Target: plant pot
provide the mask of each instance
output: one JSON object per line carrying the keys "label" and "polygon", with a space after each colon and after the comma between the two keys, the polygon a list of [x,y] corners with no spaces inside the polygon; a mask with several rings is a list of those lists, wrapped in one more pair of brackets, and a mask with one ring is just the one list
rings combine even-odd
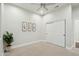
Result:
{"label": "plant pot", "polygon": [[7,52],[10,52],[11,48],[11,46],[7,46],[6,49]]}

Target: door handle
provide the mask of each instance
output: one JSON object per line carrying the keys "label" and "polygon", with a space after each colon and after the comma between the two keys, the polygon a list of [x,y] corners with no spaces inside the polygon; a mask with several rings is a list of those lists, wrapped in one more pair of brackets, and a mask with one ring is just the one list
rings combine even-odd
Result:
{"label": "door handle", "polygon": [[66,36],[66,34],[63,35]]}

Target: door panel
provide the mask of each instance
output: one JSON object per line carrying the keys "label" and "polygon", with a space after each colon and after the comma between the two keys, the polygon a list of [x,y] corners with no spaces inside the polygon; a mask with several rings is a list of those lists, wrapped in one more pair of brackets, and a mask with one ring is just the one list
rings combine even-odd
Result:
{"label": "door panel", "polygon": [[47,36],[47,40],[51,41],[52,43],[57,45],[60,46],[65,47],[65,35],[64,37],[65,33],[65,21],[59,21],[57,22],[52,22],[51,24],[47,24],[47,34],[48,32]]}

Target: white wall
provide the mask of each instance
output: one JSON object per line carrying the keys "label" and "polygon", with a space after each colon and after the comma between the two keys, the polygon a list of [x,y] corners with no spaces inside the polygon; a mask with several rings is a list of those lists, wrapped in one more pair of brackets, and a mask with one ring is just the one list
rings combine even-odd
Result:
{"label": "white wall", "polygon": [[[35,41],[42,40],[42,28],[41,30],[42,26],[42,21],[41,23],[42,19],[40,16],[33,13],[29,12],[26,10],[20,8],[16,6],[8,4],[5,4],[4,7],[4,19],[2,20],[3,24],[2,23],[3,28],[2,29],[4,34],[6,30],[7,31],[8,31],[13,33],[14,35],[13,34],[14,38],[13,46],[23,44],[25,44],[29,42]],[[36,23],[37,25],[37,32],[22,32],[22,21],[27,21],[28,18],[32,19],[30,20]]]}
{"label": "white wall", "polygon": [[[46,30],[45,32],[46,28],[46,22],[56,20],[61,20],[61,19],[65,20],[66,18],[66,47],[68,48],[72,47],[73,43],[73,21],[71,17],[72,15],[72,6],[71,5],[67,5],[56,10],[49,14],[45,15],[43,19],[42,18],[42,17],[33,13],[29,12],[26,10],[20,8],[16,6],[8,4],[5,4],[4,9],[4,19],[2,21],[2,27],[3,25],[2,29],[2,31],[3,29],[2,34],[6,32],[4,31],[8,31],[13,33],[14,35],[14,39],[13,46],[23,44],[34,41],[43,40],[47,39],[46,38]],[[29,32],[31,33],[27,32],[22,32],[21,27],[21,22],[27,20],[27,18],[29,18],[30,17],[32,21],[36,22],[37,26],[37,32],[33,33],[35,32]]]}
{"label": "white wall", "polygon": [[72,7],[72,17],[74,20],[78,20],[79,18],[79,5]]}
{"label": "white wall", "polygon": [[79,42],[79,20],[75,20],[74,23],[74,43],[77,42]]}
{"label": "white wall", "polygon": [[79,42],[79,5],[76,5],[78,6],[74,6],[72,9],[72,13],[73,11],[72,15],[74,22],[74,43],[77,42]]}
{"label": "white wall", "polygon": [[3,54],[3,52],[2,41],[0,37],[0,56],[4,55]]}
{"label": "white wall", "polygon": [[0,56],[4,55],[3,54],[3,40],[1,38],[1,18],[2,20],[1,15],[2,7],[0,2]]}
{"label": "white wall", "polygon": [[[72,26],[73,22],[73,19],[72,21],[71,16],[72,12],[71,14],[72,10],[71,7],[72,9],[71,5],[68,5],[60,8],[55,11],[54,11],[51,13],[45,16],[44,15],[44,19],[45,23],[48,22],[56,20],[63,20],[61,19],[65,20],[66,18],[66,47],[68,48],[72,47],[73,43],[73,24]],[[45,26],[46,26],[46,25],[45,24]]]}

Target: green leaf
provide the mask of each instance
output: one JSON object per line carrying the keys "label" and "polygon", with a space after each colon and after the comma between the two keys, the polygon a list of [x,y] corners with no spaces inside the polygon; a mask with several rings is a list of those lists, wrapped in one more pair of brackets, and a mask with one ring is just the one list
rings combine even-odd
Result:
{"label": "green leaf", "polygon": [[7,30],[5,34],[3,34],[3,41],[7,43],[8,45],[12,45],[11,44],[13,41],[13,33],[9,33]]}

